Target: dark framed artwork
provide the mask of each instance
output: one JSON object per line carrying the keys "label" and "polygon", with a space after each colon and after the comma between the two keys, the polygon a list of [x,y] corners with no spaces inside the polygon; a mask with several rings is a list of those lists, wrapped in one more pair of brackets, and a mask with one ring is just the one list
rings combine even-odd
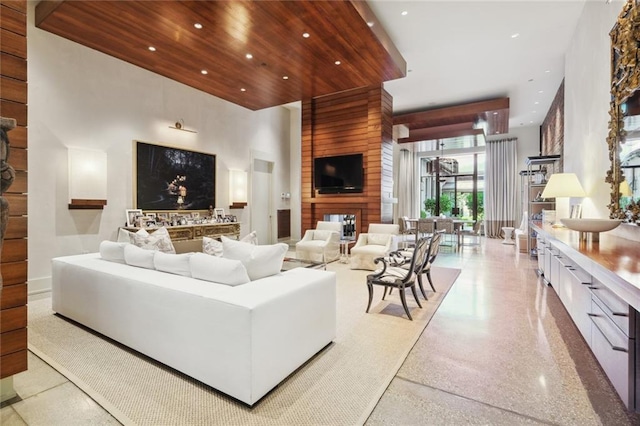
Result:
{"label": "dark framed artwork", "polygon": [[145,210],[206,210],[215,203],[216,155],[137,141],[134,141],[134,202],[135,208]]}

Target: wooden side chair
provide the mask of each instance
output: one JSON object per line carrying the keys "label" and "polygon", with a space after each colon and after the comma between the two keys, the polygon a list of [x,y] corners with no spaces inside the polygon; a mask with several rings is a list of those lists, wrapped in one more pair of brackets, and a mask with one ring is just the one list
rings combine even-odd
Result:
{"label": "wooden side chair", "polygon": [[[385,300],[387,289],[391,290],[396,287],[400,293],[400,298],[404,309],[409,319],[413,320],[407,305],[405,291],[407,288],[411,288],[415,300],[419,307],[422,308],[415,289],[415,283],[424,265],[428,253],[429,239],[424,238],[419,240],[415,248],[409,261],[400,252],[393,252],[388,256],[375,259],[376,264],[382,263],[382,268],[374,273],[367,276],[367,284],[369,295],[368,305],[366,311],[368,313],[371,306],[373,295],[373,286],[378,285],[383,286],[384,290],[382,300]],[[408,267],[403,267],[408,263]]]}

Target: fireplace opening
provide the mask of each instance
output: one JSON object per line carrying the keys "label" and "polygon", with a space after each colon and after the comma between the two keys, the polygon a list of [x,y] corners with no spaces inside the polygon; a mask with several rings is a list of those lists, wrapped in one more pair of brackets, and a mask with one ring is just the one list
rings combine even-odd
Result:
{"label": "fireplace opening", "polygon": [[324,214],[324,221],[338,222],[342,222],[341,240],[351,240],[355,241],[356,237],[356,215],[336,214]]}

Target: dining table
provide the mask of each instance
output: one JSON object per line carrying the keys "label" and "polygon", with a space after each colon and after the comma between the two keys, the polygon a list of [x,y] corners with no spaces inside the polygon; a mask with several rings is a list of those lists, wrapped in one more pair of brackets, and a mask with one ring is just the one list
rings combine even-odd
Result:
{"label": "dining table", "polygon": [[[472,225],[475,221],[471,219],[458,219],[454,218],[453,220],[454,232],[457,236],[457,242],[458,248],[462,243],[461,233],[457,231],[463,228],[467,223]],[[414,243],[417,244],[418,238],[418,233],[417,231],[419,218],[410,218],[406,220],[410,225],[415,237]],[[438,224],[438,219],[446,219],[439,217],[431,217],[434,221],[434,229],[438,229],[437,222]]]}

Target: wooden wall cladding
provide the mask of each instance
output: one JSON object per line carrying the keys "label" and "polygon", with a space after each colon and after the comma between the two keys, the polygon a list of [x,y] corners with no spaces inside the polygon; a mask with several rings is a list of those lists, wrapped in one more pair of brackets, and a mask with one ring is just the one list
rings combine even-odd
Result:
{"label": "wooden wall cladding", "polygon": [[[369,223],[391,223],[393,217],[389,214],[383,214],[382,194],[392,191],[393,154],[392,145],[392,97],[380,86],[351,90],[303,101],[302,106],[302,165],[301,169],[302,209],[302,231],[315,228],[316,222],[324,219],[324,214],[356,214],[356,232],[366,232]],[[317,157],[352,154],[362,153],[365,172],[365,184],[363,193],[353,194],[317,194],[313,187],[313,159]]]}
{"label": "wooden wall cladding", "polygon": [[28,251],[27,228],[27,198],[28,174],[27,151],[28,145],[27,134],[27,55],[26,22],[27,4],[25,0],[21,1],[0,0],[0,90],[0,116],[16,119],[19,126],[8,132],[10,143],[9,163],[16,169],[16,179],[5,195],[9,203],[9,219],[0,257],[3,288],[0,294],[0,379],[23,371],[27,370],[27,257]]}

